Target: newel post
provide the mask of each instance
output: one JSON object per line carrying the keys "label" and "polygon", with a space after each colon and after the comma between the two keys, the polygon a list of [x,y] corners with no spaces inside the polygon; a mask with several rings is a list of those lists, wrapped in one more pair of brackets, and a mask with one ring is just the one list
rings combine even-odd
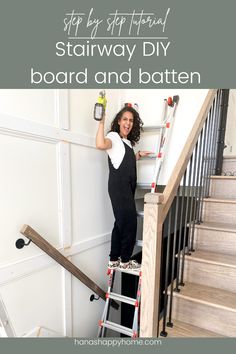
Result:
{"label": "newel post", "polygon": [[149,193],[145,195],[143,235],[142,267],[142,277],[141,310],[140,333],[140,337],[157,337],[159,325],[158,320],[159,303],[160,281],[161,253],[162,241],[162,224],[163,194],[157,193]]}

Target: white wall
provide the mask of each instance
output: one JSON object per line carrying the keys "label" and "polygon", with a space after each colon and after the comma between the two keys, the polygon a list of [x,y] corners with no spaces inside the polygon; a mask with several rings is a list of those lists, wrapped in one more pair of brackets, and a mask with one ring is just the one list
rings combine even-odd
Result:
{"label": "white wall", "polygon": [[[163,168],[159,180],[159,184],[167,184],[168,180],[175,165],[182,150],[193,124],[196,119],[200,109],[207,94],[208,90],[126,90],[125,95],[126,102],[138,103],[140,115],[145,125],[156,125],[161,124],[161,120],[163,104],[163,100],[170,96],[179,95],[180,99],[173,125],[170,142],[163,164]],[[154,169],[154,161],[140,160],[139,164],[138,182],[142,183],[151,183]],[[158,135],[156,132],[147,132],[142,134],[139,145],[135,148],[138,150],[143,150],[155,151],[157,143]]]}
{"label": "white wall", "polygon": [[[114,221],[107,191],[108,170],[106,153],[95,150],[95,137],[98,124],[92,117],[94,104],[97,98],[98,90],[0,90],[0,162],[2,167],[0,177],[0,225],[2,245],[0,251],[0,293],[8,312],[17,336],[21,336],[37,327],[44,327],[66,336],[95,336],[97,332],[97,322],[101,315],[104,304],[102,300],[90,302],[89,298],[92,292],[32,244],[21,250],[15,249],[15,241],[21,236],[19,231],[23,223],[29,224],[77,265],[101,287],[105,290],[107,286],[106,267],[109,250],[110,233]],[[111,121],[124,102],[135,102],[139,103],[141,117],[146,125],[159,124],[163,98],[178,94],[180,99],[169,152],[165,164],[162,182],[166,182],[182,148],[207,92],[202,90],[107,90],[108,104],[107,108],[106,131]],[[152,175],[153,165],[148,168],[141,166],[147,162],[139,162],[139,182],[149,182]],[[144,133],[138,149],[143,147],[152,149],[151,141],[155,144],[156,136],[150,138],[150,143]],[[116,311],[113,316],[120,316]]]}

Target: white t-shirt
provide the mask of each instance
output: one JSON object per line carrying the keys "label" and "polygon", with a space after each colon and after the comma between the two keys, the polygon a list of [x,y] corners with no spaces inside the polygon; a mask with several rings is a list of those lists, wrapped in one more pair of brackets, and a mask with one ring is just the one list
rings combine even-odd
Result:
{"label": "white t-shirt", "polygon": [[125,148],[123,142],[127,144],[128,146],[132,148],[132,145],[130,141],[124,138],[121,138],[119,134],[116,132],[109,132],[106,137],[112,141],[112,148],[107,150],[106,150],[111,160],[111,162],[114,168],[117,169],[118,169],[124,157],[125,153]]}

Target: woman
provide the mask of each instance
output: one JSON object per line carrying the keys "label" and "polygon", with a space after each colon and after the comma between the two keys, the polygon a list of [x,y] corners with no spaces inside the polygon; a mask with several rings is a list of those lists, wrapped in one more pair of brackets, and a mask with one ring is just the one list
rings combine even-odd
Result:
{"label": "woman", "polygon": [[112,233],[110,259],[108,266],[109,268],[140,269],[140,264],[133,260],[130,260],[136,240],[137,222],[136,210],[134,197],[136,186],[136,161],[152,152],[140,151],[134,154],[133,147],[140,139],[140,133],[143,123],[137,111],[131,107],[125,107],[117,114],[111,125],[111,129],[105,138],[104,133],[104,123],[105,117],[99,122],[99,126],[96,138],[96,147],[101,150],[106,150],[108,154],[109,174],[108,190],[112,205],[115,221]]}

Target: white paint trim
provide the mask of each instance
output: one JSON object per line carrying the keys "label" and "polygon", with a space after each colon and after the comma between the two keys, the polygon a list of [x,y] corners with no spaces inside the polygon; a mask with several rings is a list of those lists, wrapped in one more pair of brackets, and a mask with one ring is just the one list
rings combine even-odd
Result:
{"label": "white paint trim", "polygon": [[63,141],[74,144],[79,145],[85,146],[91,148],[95,148],[95,137],[90,136],[69,131],[56,127],[43,124],[37,122],[31,121],[17,117],[4,114],[0,114],[0,132],[7,135],[25,138],[40,141],[51,143],[57,143]]}
{"label": "white paint trim", "polygon": [[[70,153],[70,146],[68,142],[60,141],[57,145],[57,170],[58,192],[58,199],[59,203],[58,207],[59,223],[59,230],[60,244],[63,249],[71,246],[72,242],[72,212],[71,189],[71,169],[70,162],[71,158]],[[64,336],[71,337],[73,332],[72,305],[72,275],[63,268],[62,269],[62,300],[63,322],[63,332]],[[69,129],[68,100],[68,91],[64,90],[56,90],[56,99],[57,103],[56,107],[58,122],[59,129]]]}
{"label": "white paint trim", "polygon": [[59,142],[57,146],[57,171],[58,189],[59,211],[58,209],[59,219],[59,225],[60,243],[63,248],[70,247],[72,240],[72,218],[71,214],[72,212],[71,207],[72,209],[71,202],[71,175],[70,170],[71,172],[70,163],[70,147],[68,143],[64,142]]}
{"label": "white paint trim", "polygon": [[43,141],[48,142],[57,142],[59,139],[59,129],[55,127],[28,120],[13,116],[4,114],[0,114],[0,132],[9,135],[24,137]]}
{"label": "white paint trim", "polygon": [[[71,273],[70,273],[63,268],[62,269],[62,294],[63,314],[63,335],[68,337],[72,337],[73,329],[72,307],[72,277]],[[72,257],[68,257],[70,261]]]}
{"label": "white paint trim", "polygon": [[69,91],[67,90],[59,89],[61,90],[56,90],[54,91],[55,107],[55,122],[57,126],[61,129],[68,130],[70,129],[69,118]]}
{"label": "white paint trim", "polygon": [[[44,253],[39,254],[13,263],[5,264],[0,266],[0,287],[10,282],[12,282],[20,278],[31,275],[37,271],[40,271],[48,267],[57,264],[54,260]],[[77,255],[92,248],[97,247],[101,245],[110,241],[110,233],[96,236],[86,240],[81,241],[73,245],[69,248],[57,248],[64,256],[68,257]]]}

